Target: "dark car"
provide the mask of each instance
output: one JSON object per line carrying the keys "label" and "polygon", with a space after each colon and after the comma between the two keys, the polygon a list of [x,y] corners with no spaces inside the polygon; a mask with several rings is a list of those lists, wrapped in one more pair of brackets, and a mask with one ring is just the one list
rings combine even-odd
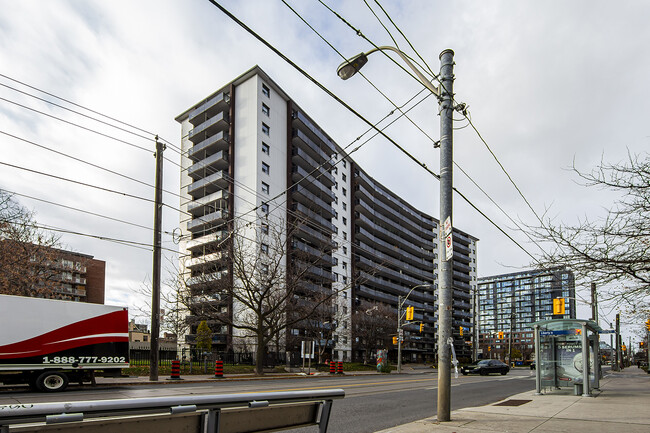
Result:
{"label": "dark car", "polygon": [[478,364],[460,367],[462,375],[473,374],[487,375],[491,373],[499,373],[505,376],[509,371],[510,367],[506,364],[498,360],[480,360]]}

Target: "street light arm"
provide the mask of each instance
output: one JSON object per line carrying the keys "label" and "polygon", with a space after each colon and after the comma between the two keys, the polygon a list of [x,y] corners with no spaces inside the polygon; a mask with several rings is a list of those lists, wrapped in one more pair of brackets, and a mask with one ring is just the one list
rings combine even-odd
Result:
{"label": "street light arm", "polygon": [[342,80],[346,80],[358,72],[367,62],[367,56],[377,51],[381,51],[388,50],[394,52],[400,56],[409,67],[416,75],[419,81],[429,90],[438,97],[440,97],[440,90],[430,82],[419,70],[405,53],[398,49],[390,46],[380,46],[372,49],[365,53],[361,53],[351,58],[344,61],[337,69],[337,73]]}

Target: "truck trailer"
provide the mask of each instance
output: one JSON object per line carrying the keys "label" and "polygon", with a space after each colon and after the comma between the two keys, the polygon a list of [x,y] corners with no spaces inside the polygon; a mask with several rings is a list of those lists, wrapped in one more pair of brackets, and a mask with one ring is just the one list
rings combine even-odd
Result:
{"label": "truck trailer", "polygon": [[128,312],[126,308],[96,304],[6,295],[0,295],[0,384],[28,384],[30,388],[44,392],[64,391],[70,381],[81,383],[87,382],[94,383],[95,375],[110,376],[120,376],[122,368],[129,368],[129,347]]}

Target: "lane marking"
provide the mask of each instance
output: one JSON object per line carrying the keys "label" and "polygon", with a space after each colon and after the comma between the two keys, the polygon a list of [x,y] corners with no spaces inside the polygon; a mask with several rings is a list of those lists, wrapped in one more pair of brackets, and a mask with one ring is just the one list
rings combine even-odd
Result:
{"label": "lane marking", "polygon": [[295,391],[308,390],[328,389],[337,388],[352,388],[365,386],[380,385],[403,383],[428,382],[434,381],[438,379],[413,379],[411,380],[395,380],[380,382],[376,382],[353,384],[347,384],[343,385],[339,384],[327,386],[308,387],[294,388],[288,388],[272,390],[254,391],[235,393],[234,394],[262,393],[269,392]]}

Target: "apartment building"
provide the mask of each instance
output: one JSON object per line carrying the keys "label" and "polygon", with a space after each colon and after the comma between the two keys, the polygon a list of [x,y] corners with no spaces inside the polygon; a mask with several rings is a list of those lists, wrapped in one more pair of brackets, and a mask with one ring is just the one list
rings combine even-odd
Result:
{"label": "apartment building", "polygon": [[[210,294],[210,287],[233,279],[233,235],[265,250],[273,250],[275,244],[286,245],[285,265],[308,270],[302,274],[302,297],[332,294],[331,318],[318,318],[320,334],[332,357],[343,360],[360,359],[363,349],[353,325],[354,313],[380,303],[396,314],[399,296],[408,297],[404,306],[412,305],[417,309],[413,324],[404,328],[404,359],[430,359],[435,356],[438,228],[437,219],[418,210],[372,178],[334,142],[326,132],[259,67],[254,67],[177,117],[182,133],[181,182],[181,266],[189,292],[196,294],[196,307],[209,302],[232,321],[238,306],[218,293]],[[458,355],[469,353],[469,347],[459,333],[459,326],[472,327],[470,293],[476,289],[476,238],[454,229],[453,321]],[[216,332],[213,342],[217,350],[245,350],[237,345],[237,330],[215,320],[210,326]],[[286,351],[299,351],[299,342],[311,338],[304,325],[298,324],[289,328],[282,340]],[[190,313],[191,330],[185,341],[191,344],[194,340],[201,308]],[[287,227],[278,237],[272,238],[273,227]]]}
{"label": "apartment building", "polygon": [[[563,267],[545,270],[532,270],[478,278],[478,311],[477,318],[479,338],[479,352],[484,358],[497,357],[505,358],[508,346],[517,348],[522,354],[524,358],[529,359],[533,352],[534,339],[532,323],[541,320],[569,318],[576,319],[575,280],[573,272]],[[553,315],[553,300],[557,298],[565,298],[565,315]]]}

